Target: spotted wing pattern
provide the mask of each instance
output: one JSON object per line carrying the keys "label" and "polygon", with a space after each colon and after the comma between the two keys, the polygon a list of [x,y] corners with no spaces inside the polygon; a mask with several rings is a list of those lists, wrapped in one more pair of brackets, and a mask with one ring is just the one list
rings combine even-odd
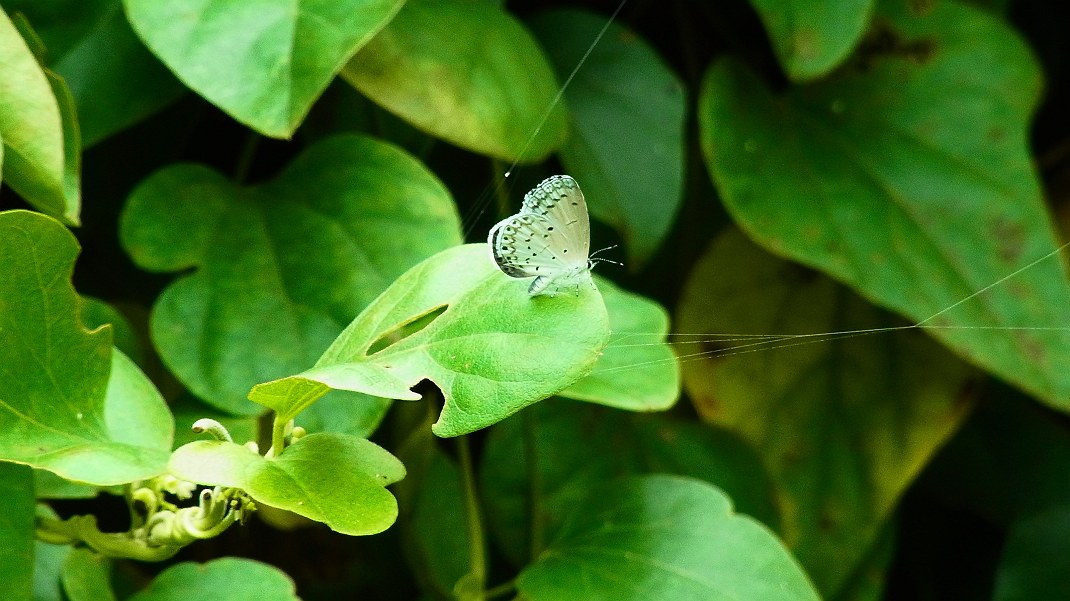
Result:
{"label": "spotted wing pattern", "polygon": [[513,278],[536,277],[528,291],[533,296],[544,292],[556,280],[568,279],[589,269],[589,219],[583,194],[575,180],[569,176],[559,175],[546,179],[526,195],[519,213],[500,222],[491,229],[488,239],[493,258],[502,271]]}

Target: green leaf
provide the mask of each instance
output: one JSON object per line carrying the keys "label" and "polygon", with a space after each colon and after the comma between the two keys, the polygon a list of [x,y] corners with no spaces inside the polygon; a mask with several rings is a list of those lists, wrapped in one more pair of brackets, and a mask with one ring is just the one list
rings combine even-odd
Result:
{"label": "green leaf", "polygon": [[418,566],[436,592],[443,598],[455,596],[455,586],[470,570],[470,542],[468,534],[461,477],[458,467],[443,453],[437,450],[432,452],[426,471],[417,489],[410,519],[404,522],[407,536],[411,542],[407,548],[411,562]]}
{"label": "green leaf", "polygon": [[1070,598],[1070,581],[1066,577],[1070,569],[1070,507],[1064,506],[1038,513],[1024,515],[1014,523],[1007,537],[995,582],[994,601],[1019,601],[1056,600]]}
{"label": "green leaf", "polygon": [[284,416],[295,415],[329,388],[350,390],[401,399],[417,397],[408,388],[427,378],[441,389],[446,404],[432,431],[446,438],[481,429],[561,390],[591,371],[609,335],[605,305],[592,283],[555,297],[528,297],[528,281],[507,277],[496,267],[485,244],[472,244],[445,250],[408,271],[350,324],[310,371],[255,387],[249,398],[267,405]]}
{"label": "green leaf", "polygon": [[[42,211],[75,225],[79,222],[80,199],[77,189],[76,163],[70,166],[69,159],[77,156],[78,148],[65,143],[65,136],[73,135],[70,123],[65,123],[62,109],[63,100],[57,100],[51,84],[28,47],[6,15],[0,10],[0,119],[0,137],[4,144],[3,180],[30,204]],[[74,166],[74,182],[69,181]]]}
{"label": "green leaf", "polygon": [[112,601],[116,599],[110,583],[111,560],[89,549],[80,548],[74,550],[68,555],[61,576],[64,591],[70,601]]}
{"label": "green leaf", "polygon": [[669,327],[668,315],[662,307],[653,301],[624,291],[603,278],[596,278],[608,312],[611,332],[609,342],[592,372],[560,393],[560,396],[597,403],[631,411],[657,411],[666,409],[674,405],[680,394],[680,371],[676,357],[665,341]]}
{"label": "green leaf", "polygon": [[127,601],[188,601],[192,599],[219,599],[229,601],[299,601],[293,582],[287,574],[270,565],[244,558],[228,557],[201,564],[185,562],[170,566],[156,577],[148,587],[129,597]]}
{"label": "green leaf", "polygon": [[61,586],[60,577],[68,556],[74,549],[69,545],[54,545],[38,541],[34,544],[33,585],[33,601],[66,601]]}
{"label": "green leaf", "polygon": [[403,0],[339,0],[335,2],[247,0],[184,0],[162,3],[152,0],[122,0],[132,27],[154,54],[189,87],[239,121],[268,136],[288,138],[345,62],[386,24],[401,5]]}
{"label": "green leaf", "polygon": [[360,135],[343,135],[317,142],[294,160],[276,179],[256,187],[240,188],[206,166],[173,165],[149,177],[132,193],[121,219],[121,236],[125,248],[140,266],[155,271],[197,270],[170,286],[155,303],[151,324],[153,340],[167,366],[200,398],[226,412],[250,414],[261,410],[244,398],[252,385],[307,369],[353,317],[409,267],[440,250],[460,243],[459,220],[448,191],[426,168],[398,148]]}
{"label": "green leaf", "polygon": [[571,117],[571,132],[560,153],[563,166],[583,185],[592,215],[614,227],[625,241],[629,257],[628,267],[634,270],[646,263],[668,233],[682,198],[685,101],[683,85],[650,46],[634,32],[614,22],[599,39],[606,17],[578,10],[556,10],[538,16],[531,26],[543,44],[560,78],[567,78],[582,60],[582,66],[564,91]]}
{"label": "green leaf", "polygon": [[5,0],[4,5],[7,10],[25,15],[44,42],[49,66],[68,84],[77,107],[83,145],[87,147],[109,135],[139,121],[175,100],[186,90],[143,45],[130,28],[119,0],[55,0],[48,2],[33,0]]}
{"label": "green leaf", "polygon": [[[748,340],[723,350],[706,342],[710,354],[693,356],[683,363],[684,384],[702,418],[734,431],[757,448],[774,481],[784,523],[783,536],[826,596],[833,597],[870,548],[901,493],[966,415],[971,405],[965,391],[970,369],[917,330],[903,330],[867,336],[787,338],[767,349]],[[685,288],[677,320],[681,330],[698,335],[727,332],[800,334],[865,330],[885,326],[880,312],[829,280],[793,264],[771,257],[734,230],[718,238],[696,267]]]}
{"label": "green leaf", "polygon": [[498,4],[463,0],[409,0],[394,19],[342,69],[340,75],[367,97],[425,131],[467,149],[509,161],[535,162],[544,158],[562,143],[567,129],[564,109],[553,102],[559,88],[550,66],[530,33]]}
{"label": "green leaf", "polygon": [[515,565],[526,565],[528,553],[540,551],[578,501],[594,487],[622,474],[671,473],[705,480],[727,491],[743,511],[770,524],[777,524],[771,485],[757,455],[739,439],[719,429],[694,423],[609,410],[601,407],[562,400],[551,399],[497,425],[490,431],[482,458],[480,476],[489,529],[501,549]]}
{"label": "green leaf", "polygon": [[81,325],[81,302],[69,281],[78,247],[71,233],[49,217],[25,211],[0,212],[0,263],[8,268],[0,283],[0,458],[51,471],[67,479],[101,485],[120,484],[161,474],[167,460],[173,429],[169,412],[156,389],[129,359],[111,348],[108,328],[90,332]]}
{"label": "green leaf", "polygon": [[210,486],[219,485],[242,489],[259,502],[324,523],[337,532],[350,535],[376,534],[388,528],[397,517],[397,503],[385,487],[402,479],[405,474],[404,466],[393,455],[368,440],[334,433],[316,433],[305,436],[289,447],[277,458],[267,458],[244,446],[222,441],[197,441],[182,446],[173,453],[168,470],[178,478]]}
{"label": "green leaf", "polygon": [[[707,164],[731,214],[749,235],[772,251],[825,271],[874,301],[931,327],[928,331],[964,357],[1065,411],[1070,407],[1070,333],[1064,326],[1070,291],[1061,265],[1056,258],[1030,265],[1058,247],[1026,145],[1028,119],[1037,102],[1041,76],[1029,52],[1008,26],[976,10],[950,2],[939,2],[923,16],[911,14],[905,3],[893,3],[881,13],[875,46],[829,80],[774,96],[739,64],[722,60],[709,71],[700,100],[699,119]],[[1020,270],[1011,281],[985,289]]]}
{"label": "green leaf", "polygon": [[750,0],[765,26],[780,64],[790,78],[799,81],[819,78],[837,67],[860,41],[868,26],[874,9],[875,0]]}
{"label": "green leaf", "polygon": [[28,467],[0,461],[0,496],[3,500],[4,509],[0,514],[0,580],[3,584],[5,598],[14,601],[30,600],[33,581],[34,551],[34,493],[32,472]]}
{"label": "green leaf", "polygon": [[96,497],[100,491],[99,487],[84,484],[67,480],[51,472],[41,469],[34,469],[33,473],[35,496],[39,499],[87,499]]}
{"label": "green leaf", "polygon": [[734,513],[729,499],[719,490],[703,482],[675,476],[653,475],[625,478],[593,489],[576,506],[555,541],[517,577],[518,590],[534,601],[563,599],[618,600],[659,598],[724,600],[755,599],[779,601],[820,599],[800,567],[772,533],[752,519]]}
{"label": "green leaf", "polygon": [[114,307],[106,302],[92,297],[82,296],[82,319],[86,327],[90,329],[96,329],[106,324],[110,325],[113,337],[114,346],[129,357],[140,363],[141,349],[137,334],[128,319]]}

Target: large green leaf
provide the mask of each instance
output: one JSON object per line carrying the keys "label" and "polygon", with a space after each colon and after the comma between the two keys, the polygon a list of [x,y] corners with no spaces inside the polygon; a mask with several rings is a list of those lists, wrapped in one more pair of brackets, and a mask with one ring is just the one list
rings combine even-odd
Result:
{"label": "large green leaf", "polygon": [[583,186],[592,214],[622,233],[629,255],[628,268],[639,268],[657,250],[670,228],[682,198],[685,100],[683,85],[649,45],[634,32],[614,22],[599,39],[606,18],[579,10],[558,10],[541,15],[531,23],[562,80],[582,63],[565,92],[571,116],[571,132],[560,152],[563,165]]}
{"label": "large green leaf", "polygon": [[631,477],[596,487],[577,503],[557,537],[519,577],[516,584],[525,597],[537,601],[576,599],[594,600],[703,599],[714,601],[757,599],[772,601],[817,600],[818,596],[803,571],[773,533],[754,520],[734,513],[730,501],[720,490],[700,481],[674,476],[652,475]]}
{"label": "large green leaf", "polygon": [[388,528],[397,518],[397,502],[385,487],[402,479],[405,474],[404,466],[390,453],[367,440],[336,433],[314,433],[306,436],[287,448],[276,458],[267,458],[242,445],[221,441],[198,441],[186,444],[173,452],[168,468],[175,477],[201,484],[241,488],[257,501],[273,507],[290,511],[327,525],[337,532],[350,535],[376,534]]}
{"label": "large green leaf", "polygon": [[771,250],[827,272],[878,303],[934,328],[928,331],[967,358],[1065,411],[1070,408],[1070,331],[1065,330],[1065,307],[1070,305],[1070,288],[1057,256],[1032,266],[1000,285],[985,289],[1058,248],[1026,146],[1026,124],[1038,97],[1041,76],[1027,49],[1006,25],[977,10],[948,1],[934,4],[923,16],[911,13],[906,3],[890,2],[881,11],[875,43],[850,66],[826,81],[775,96],[740,64],[721,60],[707,74],[699,109],[702,142],[709,168],[730,212],[748,234]]}
{"label": "large green leaf", "polygon": [[120,0],[64,0],[45,2],[34,0],[5,0],[4,5],[7,10],[25,15],[45,45],[47,64],[66,82],[77,105],[82,142],[87,147],[107,136],[148,116],[176,99],[185,89],[142,44],[132,31],[125,17]]}
{"label": "large green leaf", "polygon": [[185,562],[171,566],[162,572],[144,589],[129,597],[127,601],[188,601],[192,599],[217,599],[229,601],[299,601],[293,581],[286,573],[273,566],[245,558],[227,557],[200,564]]}
{"label": "large green leaf", "polygon": [[480,473],[488,527],[499,547],[515,565],[527,565],[531,554],[541,552],[578,501],[594,487],[625,474],[663,473],[680,474],[709,482],[728,492],[741,511],[771,524],[777,523],[771,495],[772,489],[758,456],[738,438],[717,428],[679,420],[641,416],[553,398],[491,428],[483,454]]}
{"label": "large green leaf", "polygon": [[[873,543],[903,490],[964,418],[970,405],[966,390],[969,368],[919,331],[909,330],[831,340],[827,337],[788,339],[780,348],[763,349],[748,342],[724,350],[706,342],[710,355],[691,356],[683,362],[684,385],[703,418],[739,433],[759,450],[777,488],[785,542],[794,550],[826,596],[833,597]],[[685,289],[677,320],[682,330],[695,335],[729,332],[800,334],[868,329],[883,326],[882,313],[826,278],[762,252],[736,230],[719,238],[698,264]]]}
{"label": "large green leaf", "polygon": [[[196,395],[220,409],[248,414],[261,409],[244,399],[251,385],[308,369],[354,316],[409,267],[436,252],[460,242],[459,220],[447,189],[413,157],[390,145],[358,135],[343,135],[318,142],[295,159],[277,179],[255,187],[240,187],[202,165],[174,165],[152,175],[133,192],[121,219],[123,245],[139,265],[153,271],[177,271],[196,267],[196,271],[170,286],[158,300],[152,315],[152,337],[166,364]],[[367,410],[382,413],[375,401],[366,400]]]}
{"label": "large green leaf", "polygon": [[268,136],[289,137],[344,63],[382,27],[402,4],[403,0],[337,0],[329,3],[309,0],[182,0],[163,3],[152,0],[123,0],[131,25],[148,47],[188,86],[239,121]]}
{"label": "large green leaf", "polygon": [[0,264],[5,266],[5,277],[0,279],[0,458],[45,469],[71,480],[101,485],[120,484],[161,474],[170,449],[173,430],[170,414],[157,390],[131,361],[110,346],[110,329],[86,330],[81,324],[81,302],[69,281],[78,247],[69,231],[49,217],[25,211],[0,212]]}
{"label": "large green leaf", "polygon": [[28,467],[0,461],[0,498],[3,498],[4,509],[0,514],[0,577],[3,583],[5,598],[14,601],[22,601],[31,599],[34,559],[34,493],[32,471]]}
{"label": "large green leaf", "polygon": [[340,75],[369,98],[420,128],[459,146],[508,161],[539,161],[562,143],[567,126],[562,106],[553,106],[558,86],[551,69],[540,48],[522,25],[495,3],[464,0],[409,0],[395,18],[345,66]]}
{"label": "large green leaf", "polygon": [[782,67],[792,79],[801,80],[813,79],[826,74],[840,64],[860,40],[868,25],[876,0],[750,0],[763,22]]}
{"label": "large green leaf", "polygon": [[592,372],[560,393],[560,396],[592,402],[631,411],[654,411],[667,409],[675,404],[680,392],[679,366],[675,356],[665,341],[669,328],[668,317],[664,309],[653,301],[622,290],[603,278],[596,278],[609,316],[611,338]]}
{"label": "large green leaf", "polygon": [[78,224],[80,205],[76,168],[77,144],[75,125],[64,117],[64,98],[57,99],[52,84],[6,14],[0,11],[0,138],[4,144],[3,180],[33,206],[70,224]]}
{"label": "large green leaf", "polygon": [[249,396],[284,416],[295,415],[332,388],[400,399],[419,398],[407,389],[426,378],[441,389],[446,404],[432,431],[441,436],[456,436],[488,426],[529,405],[558,392],[590,372],[610,334],[605,305],[590,279],[576,290],[556,296],[528,297],[528,282],[508,277],[496,267],[485,244],[472,244],[445,250],[408,271],[350,324],[310,371],[255,387]]}

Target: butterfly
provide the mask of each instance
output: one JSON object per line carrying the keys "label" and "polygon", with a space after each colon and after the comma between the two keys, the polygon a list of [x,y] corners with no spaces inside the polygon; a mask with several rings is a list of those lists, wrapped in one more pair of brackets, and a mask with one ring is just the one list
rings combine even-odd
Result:
{"label": "butterfly", "polygon": [[494,261],[506,275],[516,278],[535,277],[528,290],[530,296],[545,294],[552,296],[563,284],[576,282],[578,276],[587,273],[593,266],[594,262],[589,255],[590,241],[590,222],[584,197],[577,182],[568,175],[557,175],[546,179],[525,195],[520,212],[501,221],[490,229],[488,241]]}

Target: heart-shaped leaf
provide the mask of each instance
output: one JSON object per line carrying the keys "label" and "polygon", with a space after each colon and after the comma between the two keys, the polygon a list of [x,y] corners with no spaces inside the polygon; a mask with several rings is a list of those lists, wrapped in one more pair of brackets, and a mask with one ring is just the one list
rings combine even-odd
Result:
{"label": "heart-shaped leaf", "polygon": [[592,372],[560,393],[561,396],[633,411],[657,411],[666,409],[674,405],[680,394],[680,379],[679,366],[675,356],[665,340],[669,329],[668,316],[663,308],[651,300],[624,291],[603,278],[596,278],[605,303],[612,334],[606,347]]}
{"label": "heart-shaped leaf", "polygon": [[369,98],[423,130],[465,148],[510,161],[539,161],[560,145],[567,131],[563,108],[553,103],[559,87],[544,55],[528,31],[497,3],[462,0],[408,0],[393,20],[345,66],[339,75]]}
{"label": "heart-shaped leaf", "polygon": [[[1070,288],[1058,257],[1032,264],[1058,248],[1027,147],[1027,125],[1040,89],[1040,72],[1029,51],[1009,26],[975,8],[943,1],[916,15],[905,3],[883,2],[873,39],[852,63],[825,81],[775,96],[739,63],[721,60],[708,71],[700,101],[699,117],[706,162],[731,214],[749,235],[773,251],[825,271],[875,301],[932,328],[928,331],[965,357],[1063,410],[1070,410],[1070,332],[1065,327]],[[1012,280],[988,287],[1015,273]]]}
{"label": "heart-shaped leaf", "polygon": [[276,458],[266,458],[244,446],[224,441],[198,441],[187,444],[174,451],[167,469],[176,477],[201,484],[241,488],[257,501],[277,508],[284,509],[325,524],[337,532],[350,535],[376,534],[388,528],[397,518],[397,502],[385,487],[402,479],[405,474],[404,466],[390,453],[365,439],[334,433],[316,433],[305,436],[287,448]]}
{"label": "heart-shaped leaf", "polygon": [[563,165],[584,187],[591,214],[614,227],[624,238],[629,255],[628,268],[638,268],[650,258],[669,231],[682,198],[685,102],[683,85],[650,46],[634,32],[613,22],[604,33],[605,17],[578,10],[556,10],[539,16],[531,23],[561,78],[567,78],[582,60],[582,66],[565,90],[572,125],[567,142],[559,149]]}
{"label": "heart-shaped leaf", "polygon": [[54,472],[67,479],[101,485],[119,484],[152,477],[164,471],[174,429],[169,411],[158,391],[131,361],[110,346],[110,329],[86,330],[81,323],[81,302],[69,281],[78,247],[71,233],[51,218],[26,211],[0,212],[0,263],[7,269],[0,281],[0,459],[18,462]]}
{"label": "heart-shaped leaf", "polygon": [[[833,597],[869,551],[899,497],[935,451],[952,434],[971,406],[966,391],[970,369],[919,331],[907,330],[836,339],[825,336],[786,339],[781,348],[764,349],[748,339],[724,350],[706,342],[709,355],[694,355],[683,363],[684,384],[702,418],[738,433],[758,449],[777,489],[785,539],[826,596]],[[728,332],[804,334],[866,330],[885,326],[882,313],[826,278],[765,253],[734,229],[718,239],[694,270],[685,289],[677,320],[681,330],[698,335]]]}
{"label": "heart-shaped leaf", "polygon": [[371,394],[386,394],[392,398],[413,398],[408,388],[427,378],[442,390],[446,405],[432,430],[439,436],[456,436],[488,426],[533,403],[558,392],[591,371],[609,335],[605,304],[590,280],[555,297],[528,297],[528,281],[509,278],[496,267],[485,244],[472,244],[445,250],[408,271],[350,324],[310,371],[255,387],[249,398],[265,403],[283,415],[295,414],[329,388],[336,387]]}
{"label": "heart-shaped leaf", "polygon": [[500,548],[515,565],[527,565],[531,553],[539,554],[581,497],[607,481],[625,474],[666,473],[693,477],[713,484],[730,494],[740,511],[774,525],[779,523],[773,506],[772,488],[757,454],[737,437],[722,430],[702,424],[652,416],[633,414],[552,398],[491,428],[482,457],[480,474],[489,530]]}
{"label": "heart-shaped leaf", "polygon": [[[140,266],[157,271],[197,270],[169,287],[158,300],[152,315],[152,337],[165,363],[198,397],[225,411],[249,414],[262,410],[244,398],[254,384],[301,371],[311,366],[346,324],[406,269],[436,252],[460,242],[459,220],[447,189],[415,159],[395,147],[362,136],[344,135],[319,141],[294,160],[277,179],[253,188],[239,187],[212,170],[196,165],[176,165],[152,175],[133,192],[121,220],[123,245]],[[371,411],[382,413],[375,400],[364,404]]]}
{"label": "heart-shaped leaf", "polygon": [[573,599],[608,600],[677,599],[799,601],[820,599],[802,570],[774,534],[753,519],[733,513],[730,501],[720,490],[704,482],[676,476],[652,475],[631,477],[596,487],[573,507],[572,514],[549,547],[518,576],[517,586],[526,598],[538,601]]}
{"label": "heart-shaped leaf", "polygon": [[0,139],[3,143],[3,180],[29,203],[47,213],[73,225],[79,222],[80,198],[78,187],[78,136],[69,97],[62,82],[47,77],[7,15],[0,11],[0,92]]}
{"label": "heart-shaped leaf", "polygon": [[188,86],[239,121],[268,136],[289,137],[344,63],[392,17],[404,0],[336,0],[328,3],[305,0],[179,0],[163,3],[152,0],[123,0],[129,22],[146,45]]}

